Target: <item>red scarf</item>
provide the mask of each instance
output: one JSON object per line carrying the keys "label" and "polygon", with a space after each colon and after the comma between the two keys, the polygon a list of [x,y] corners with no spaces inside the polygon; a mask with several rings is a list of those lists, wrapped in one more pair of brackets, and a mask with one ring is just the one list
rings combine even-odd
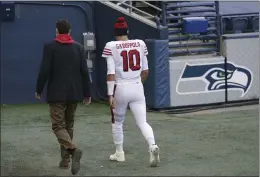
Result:
{"label": "red scarf", "polygon": [[72,44],[74,41],[70,35],[66,34],[60,34],[56,36],[54,40],[62,44]]}

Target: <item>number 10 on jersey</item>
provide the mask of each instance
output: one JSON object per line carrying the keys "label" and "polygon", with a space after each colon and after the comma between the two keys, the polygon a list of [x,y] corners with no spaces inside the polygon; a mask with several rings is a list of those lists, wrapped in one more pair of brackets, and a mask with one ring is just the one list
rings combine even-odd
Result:
{"label": "number 10 on jersey", "polygon": [[[134,49],[133,50],[127,51],[126,50],[122,51],[120,55],[122,56],[123,60],[123,71],[128,73],[129,69],[133,71],[136,71],[140,69],[141,68],[140,63],[140,54],[138,50]],[[134,57],[136,61],[135,63],[134,61]]]}

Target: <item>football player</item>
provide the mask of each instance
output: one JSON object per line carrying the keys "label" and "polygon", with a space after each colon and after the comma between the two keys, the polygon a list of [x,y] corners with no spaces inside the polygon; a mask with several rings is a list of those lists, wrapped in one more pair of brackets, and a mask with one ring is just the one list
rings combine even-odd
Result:
{"label": "football player", "polygon": [[150,158],[150,163],[151,167],[157,167],[160,161],[159,156],[159,149],[155,142],[153,130],[146,120],[146,103],[144,93],[143,83],[148,76],[148,63],[147,59],[148,51],[146,46],[143,40],[128,40],[128,26],[123,17],[119,17],[114,26],[114,33],[116,40],[107,43],[103,51],[102,57],[106,58],[107,64],[107,87],[112,116],[112,131],[114,143],[116,147],[116,151],[115,154],[110,155],[110,160],[120,162],[125,161],[125,157],[123,149],[123,124],[128,105],[133,115],[137,125],[140,129],[149,146]]}

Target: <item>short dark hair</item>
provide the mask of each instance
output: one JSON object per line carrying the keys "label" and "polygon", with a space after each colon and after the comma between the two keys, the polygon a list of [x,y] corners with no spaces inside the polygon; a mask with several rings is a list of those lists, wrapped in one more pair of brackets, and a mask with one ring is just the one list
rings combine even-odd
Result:
{"label": "short dark hair", "polygon": [[70,31],[70,24],[67,20],[63,19],[59,20],[56,22],[56,27],[57,29],[59,34],[68,34]]}

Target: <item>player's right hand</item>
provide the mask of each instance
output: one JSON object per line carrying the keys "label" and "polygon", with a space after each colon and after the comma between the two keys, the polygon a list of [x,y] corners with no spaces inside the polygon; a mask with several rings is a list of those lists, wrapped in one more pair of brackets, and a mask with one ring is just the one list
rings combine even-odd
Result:
{"label": "player's right hand", "polygon": [[87,98],[86,97],[83,101],[84,106],[85,105],[89,105],[91,102],[91,97]]}
{"label": "player's right hand", "polygon": [[113,108],[114,108],[115,104],[114,106],[114,97],[113,96],[109,96],[109,101],[108,99],[110,107]]}

